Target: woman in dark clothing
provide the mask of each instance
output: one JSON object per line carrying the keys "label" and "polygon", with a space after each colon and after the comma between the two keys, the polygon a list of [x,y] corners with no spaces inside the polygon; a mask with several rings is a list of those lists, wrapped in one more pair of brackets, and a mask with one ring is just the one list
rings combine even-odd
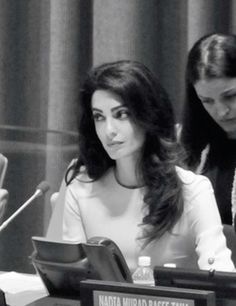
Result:
{"label": "woman in dark clothing", "polygon": [[236,164],[236,35],[212,34],[203,37],[195,43],[189,53],[186,72],[186,101],[184,107],[181,135],[180,139],[186,149],[187,155],[186,161],[190,168],[209,177],[214,187],[217,201],[223,224],[233,224],[236,211],[236,198],[235,194],[236,184],[235,172]]}

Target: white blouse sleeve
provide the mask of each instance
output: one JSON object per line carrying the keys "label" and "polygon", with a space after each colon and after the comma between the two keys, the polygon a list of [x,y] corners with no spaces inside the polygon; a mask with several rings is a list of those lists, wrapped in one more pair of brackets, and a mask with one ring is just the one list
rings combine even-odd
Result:
{"label": "white blouse sleeve", "polygon": [[86,237],[80,212],[78,200],[76,198],[76,194],[75,196],[73,188],[73,184],[67,187],[65,199],[65,203],[63,219],[63,240],[81,242],[86,242]]}
{"label": "white blouse sleeve", "polygon": [[192,183],[187,187],[188,193],[190,204],[188,207],[189,225],[195,236],[196,251],[198,255],[198,264],[200,269],[212,269],[224,271],[231,271],[236,270],[231,259],[231,252],[226,245],[226,239],[223,233],[223,227],[216,202],[213,189],[209,179],[203,176],[197,175]]}

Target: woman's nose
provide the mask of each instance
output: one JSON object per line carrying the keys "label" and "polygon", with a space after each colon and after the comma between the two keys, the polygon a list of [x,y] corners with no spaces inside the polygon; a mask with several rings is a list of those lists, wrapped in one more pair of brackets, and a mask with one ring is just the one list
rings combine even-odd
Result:
{"label": "woman's nose", "polygon": [[113,118],[107,118],[106,127],[106,133],[108,137],[111,137],[117,134],[117,129],[115,121]]}
{"label": "woman's nose", "polygon": [[218,103],[216,107],[217,109],[217,114],[219,118],[223,118],[228,115],[229,111],[229,108],[226,104],[222,103]]}

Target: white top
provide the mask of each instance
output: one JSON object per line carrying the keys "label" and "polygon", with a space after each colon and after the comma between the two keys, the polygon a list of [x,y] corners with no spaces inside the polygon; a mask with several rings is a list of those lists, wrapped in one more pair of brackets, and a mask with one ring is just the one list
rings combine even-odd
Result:
{"label": "white top", "polygon": [[234,266],[231,260],[231,252],[226,246],[226,240],[223,234],[221,221],[210,181],[205,177],[177,167],[177,172],[183,183],[184,211],[181,217],[171,232],[166,232],[160,239],[149,244],[146,248],[142,250],[142,242],[139,238],[142,232],[142,219],[145,213],[145,206],[143,202],[145,187],[131,189],[120,185],[115,178],[113,169],[109,170],[102,178],[94,182],[86,182],[88,178],[85,173],[74,179],[66,189],[65,206],[63,221],[63,239],[71,241],[84,242],[91,237],[100,236],[112,239],[119,247],[124,256],[131,271],[133,271],[137,266],[139,256],[150,256],[152,266],[174,263],[178,267],[192,268],[197,266],[201,269],[212,269],[230,271],[234,270]]}

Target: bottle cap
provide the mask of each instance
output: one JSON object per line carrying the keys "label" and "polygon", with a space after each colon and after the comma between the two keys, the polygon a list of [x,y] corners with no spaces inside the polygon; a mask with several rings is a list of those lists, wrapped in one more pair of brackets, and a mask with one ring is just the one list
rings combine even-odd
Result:
{"label": "bottle cap", "polygon": [[172,268],[176,268],[176,264],[174,263],[166,263],[165,262],[164,267]]}
{"label": "bottle cap", "polygon": [[138,265],[141,266],[150,266],[151,264],[151,258],[148,256],[140,256],[138,259]]}

